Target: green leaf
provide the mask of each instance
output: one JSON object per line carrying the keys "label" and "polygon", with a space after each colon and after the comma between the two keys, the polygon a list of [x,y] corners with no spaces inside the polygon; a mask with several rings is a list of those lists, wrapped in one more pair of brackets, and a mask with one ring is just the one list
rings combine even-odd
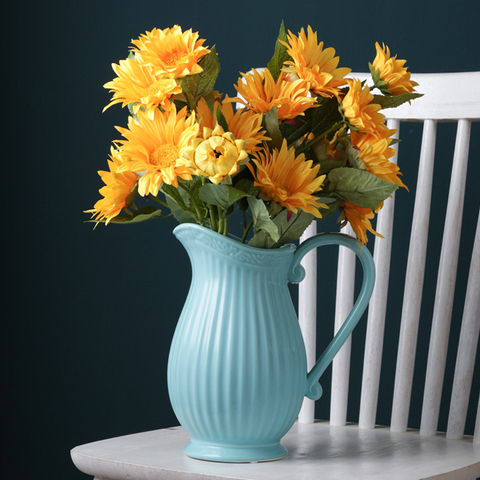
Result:
{"label": "green leaf", "polygon": [[269,62],[267,66],[268,69],[272,75],[275,82],[280,74],[282,68],[285,61],[291,60],[290,56],[287,52],[287,47],[280,41],[287,41],[287,37],[283,21],[282,21],[278,37],[276,42],[274,54],[272,58]]}
{"label": "green leaf", "polygon": [[137,104],[135,103],[139,103],[137,102],[132,102],[127,105],[127,106],[129,113],[137,122],[138,120],[138,118],[136,114],[134,114],[133,110],[133,106]]}
{"label": "green leaf", "polygon": [[198,100],[203,96],[207,96],[213,89],[220,69],[220,65],[215,47],[212,47],[211,51],[200,60],[199,64],[203,69],[202,73],[187,76],[177,82],[181,85],[183,92],[188,99],[190,108],[194,108],[197,104]]}
{"label": "green leaf", "polygon": [[205,95],[203,95],[203,97],[206,102],[211,113],[213,114],[214,110],[215,101],[217,98],[215,94],[215,91],[212,89],[210,92]]}
{"label": "green leaf", "polygon": [[278,122],[278,111],[276,106],[273,106],[270,111],[263,115],[263,124],[266,130],[267,134],[272,140],[267,143],[273,148],[281,149],[283,138],[282,134],[281,134]]}
{"label": "green leaf", "polygon": [[176,220],[180,223],[198,223],[194,215],[187,210],[181,208],[177,202],[173,200],[170,196],[166,195],[166,201],[170,209],[172,214]]}
{"label": "green leaf", "polygon": [[373,65],[369,62],[368,64],[372,79],[375,84],[376,82],[381,80],[380,74],[380,70],[378,69],[374,69]]}
{"label": "green leaf", "polygon": [[[193,194],[194,199],[198,207],[202,210],[202,214],[205,215],[207,214],[207,209],[204,205],[199,195],[199,192],[203,185],[201,177],[197,176],[190,181],[186,181],[185,183],[188,188]],[[188,193],[182,189],[182,195],[188,196]],[[196,208],[193,204],[191,208]]]}
{"label": "green leaf", "polygon": [[199,192],[200,199],[204,202],[209,204],[219,206],[222,210],[221,219],[232,213],[231,209],[235,203],[240,201],[241,199],[250,197],[253,198],[257,195],[258,189],[253,186],[253,182],[245,181],[247,180],[238,183],[244,185],[249,191],[249,193],[234,187],[221,184],[217,185],[211,184],[206,184],[202,186]]}
{"label": "green leaf", "polygon": [[285,244],[293,242],[299,239],[300,237],[315,218],[312,214],[299,210],[297,214],[291,214],[290,220],[287,220],[288,214],[288,210],[283,210],[274,220],[278,228],[280,237],[274,246],[277,248]]}
{"label": "green leaf", "polygon": [[320,161],[320,170],[319,168],[318,176],[325,174],[331,170],[334,169],[343,167],[347,164],[345,159],[332,160],[328,159],[323,159],[325,160]]}
{"label": "green leaf", "polygon": [[[277,227],[279,235],[278,241],[275,241],[263,231],[258,232],[250,241],[248,245],[260,248],[278,248],[288,243],[291,243],[299,239],[315,217],[312,215],[301,210],[296,214],[289,212],[285,209],[272,220]],[[289,221],[287,218],[290,217]]]}
{"label": "green leaf", "polygon": [[218,124],[223,128],[225,132],[228,132],[229,131],[228,124],[224,115],[220,108],[217,108],[216,113],[216,119]]}
{"label": "green leaf", "polygon": [[226,209],[229,203],[229,191],[227,186],[223,184],[219,184],[217,185],[209,183],[202,186],[199,191],[199,196],[202,201],[206,203],[211,205],[215,205],[223,209]]}
{"label": "green leaf", "polygon": [[177,111],[179,111],[183,109],[185,107],[189,105],[184,101],[178,99],[174,99],[173,103],[175,104]]}
{"label": "green leaf", "polygon": [[360,155],[360,151],[357,147],[356,149],[349,141],[346,148],[347,159],[349,164],[352,168],[363,170],[367,170],[366,166]]}
{"label": "green leaf", "polygon": [[391,95],[391,93],[389,89],[388,90],[389,83],[385,81],[384,81],[382,77],[380,77],[380,70],[378,69],[374,69],[373,65],[369,62],[369,69],[374,83],[374,87],[378,88],[384,95]]}
{"label": "green leaf", "polygon": [[316,136],[319,135],[323,137],[325,133],[329,131],[334,125],[342,121],[342,116],[338,109],[339,105],[338,100],[334,97],[322,101],[320,107],[315,108],[312,121],[312,131]]}
{"label": "green leaf", "polygon": [[251,195],[251,194],[237,188],[231,186],[227,186],[228,190],[228,206],[232,205],[244,197],[254,196],[256,195]]}
{"label": "green leaf", "polygon": [[252,215],[255,233],[256,231],[261,230],[268,234],[276,243],[278,241],[279,237],[278,229],[274,222],[270,218],[269,213],[267,209],[263,200],[251,197],[247,198]]}
{"label": "green leaf", "polygon": [[271,248],[275,245],[275,241],[266,233],[264,231],[260,230],[252,237],[248,243],[249,246],[259,248]]}
{"label": "green leaf", "polygon": [[[199,191],[202,184],[201,179],[197,177],[192,181],[179,182],[178,188],[167,184],[163,184],[160,190],[164,193],[168,204],[177,220],[181,223],[189,222],[190,221],[188,217],[180,213],[179,209],[187,213],[194,218],[196,222],[203,225],[205,221],[208,223],[206,216],[209,212],[199,197]],[[176,204],[178,208],[173,205]]]}
{"label": "green leaf", "polygon": [[352,168],[339,168],[331,171],[328,175],[329,185],[328,187],[329,193],[334,195],[338,198],[352,202],[362,208],[369,208],[374,209],[393,193],[399,186],[388,182],[364,170],[359,170]]}
{"label": "green leaf", "polygon": [[258,195],[259,191],[258,187],[255,187],[253,181],[245,178],[243,178],[237,182],[234,187],[236,189],[246,193],[247,195],[255,197]]}
{"label": "green leaf", "polygon": [[215,46],[213,46],[208,54],[200,60],[199,65],[203,68],[203,72],[198,74],[201,78],[201,85],[204,89],[205,93],[210,92],[214,86],[220,70],[220,64],[216,50]]}
{"label": "green leaf", "polygon": [[[161,188],[161,191],[166,195],[167,203],[171,207],[172,203],[167,200],[171,198],[177,205],[180,209],[186,212],[199,221],[200,219],[196,208],[189,193],[179,186],[179,189],[171,185],[164,184]],[[185,185],[190,192],[192,192],[194,198],[201,215],[205,218],[207,211],[201,202],[198,193],[201,183],[200,179],[185,182]],[[177,220],[184,217],[175,208],[175,213]],[[183,219],[181,223],[183,223]]]}
{"label": "green leaf", "polygon": [[292,143],[290,142],[289,141],[290,137],[293,138],[298,139],[294,137],[296,137],[296,133],[299,128],[299,122],[296,118],[295,121],[296,124],[283,122],[279,125],[280,131],[283,137],[286,138],[289,145]]}
{"label": "green leaf", "polygon": [[[133,223],[137,223],[157,218],[163,218],[170,215],[162,216],[161,210],[157,209],[153,206],[147,206],[135,211],[130,215],[123,215],[112,218],[109,223],[122,224]],[[94,222],[99,223],[94,220],[89,220],[89,222]]]}
{"label": "green leaf", "polygon": [[329,197],[320,197],[318,201],[327,205],[326,209],[319,206],[319,211],[322,216],[322,220],[329,217],[337,211],[340,207],[343,201],[342,199]]}
{"label": "green leaf", "polygon": [[183,210],[188,210],[191,204],[190,197],[184,192],[182,190],[175,187],[164,183],[161,188],[161,190],[165,195],[167,199],[170,198],[174,200]]}
{"label": "green leaf", "polygon": [[390,108],[394,108],[399,106],[411,100],[422,97],[424,94],[415,93],[405,94],[401,94],[394,96],[389,96],[375,95],[371,103],[380,104],[382,109]]}

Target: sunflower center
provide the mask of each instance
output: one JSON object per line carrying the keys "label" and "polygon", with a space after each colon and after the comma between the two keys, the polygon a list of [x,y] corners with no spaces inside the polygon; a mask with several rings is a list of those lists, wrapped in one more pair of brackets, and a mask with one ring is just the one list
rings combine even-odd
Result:
{"label": "sunflower center", "polygon": [[156,81],[148,87],[148,93],[152,95],[158,95],[167,88],[171,86],[171,84],[172,80],[168,79],[161,79]]}
{"label": "sunflower center", "polygon": [[162,168],[166,168],[171,166],[175,164],[178,158],[179,151],[176,145],[170,144],[165,144],[157,147],[150,155],[150,163],[158,167]]}
{"label": "sunflower center", "polygon": [[182,58],[182,54],[178,52],[172,52],[165,60],[165,64],[170,67],[176,65],[181,58]]}

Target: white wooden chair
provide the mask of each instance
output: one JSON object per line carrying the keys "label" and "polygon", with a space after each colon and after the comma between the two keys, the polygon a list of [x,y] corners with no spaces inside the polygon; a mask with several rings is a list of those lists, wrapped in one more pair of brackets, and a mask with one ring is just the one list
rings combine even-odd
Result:
{"label": "white wooden chair", "polygon": [[[395,480],[432,479],[474,479],[480,476],[480,415],[478,415],[473,437],[464,435],[464,431],[480,325],[480,216],[478,221],[472,254],[446,434],[438,434],[437,430],[446,361],[459,249],[471,122],[480,120],[480,72],[447,74],[421,74],[414,76],[424,97],[395,109],[385,110],[390,128],[399,129],[402,121],[424,121],[422,143],[407,265],[390,427],[375,426],[384,334],[392,239],[394,196],[388,200],[378,216],[377,229],[386,237],[375,241],[374,256],[377,272],[376,286],[369,306],[358,426],[347,422],[347,407],[350,348],[348,341],[333,362],[330,421],[314,421],[314,402],[306,399],[298,420],[283,441],[290,454],[282,461],[253,464],[221,464],[199,461],[187,457],[182,453],[189,437],[181,427],[130,435],[76,447],[72,452],[72,458],[77,467],[84,472],[103,480],[146,479],[251,479],[358,480],[376,478]],[[408,429],[408,423],[426,258],[437,121],[457,121],[458,126],[440,259],[433,315],[420,431]],[[311,366],[315,361],[316,297],[316,256],[314,252],[303,260],[308,275],[299,288],[299,318],[307,348],[307,360]],[[342,323],[353,303],[355,260],[346,249],[340,248],[335,321],[337,326]],[[315,224],[305,233],[306,238],[315,233]],[[365,74],[358,74],[356,78],[368,78]]]}

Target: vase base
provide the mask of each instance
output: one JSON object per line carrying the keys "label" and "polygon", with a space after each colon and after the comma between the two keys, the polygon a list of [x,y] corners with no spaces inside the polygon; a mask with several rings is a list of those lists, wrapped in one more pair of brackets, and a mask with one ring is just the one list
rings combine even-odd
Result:
{"label": "vase base", "polygon": [[184,449],[184,453],[188,456],[196,459],[219,462],[230,463],[243,463],[262,462],[279,460],[285,457],[288,453],[287,449],[280,444],[280,442],[274,444],[249,446],[222,445],[201,443],[192,440]]}

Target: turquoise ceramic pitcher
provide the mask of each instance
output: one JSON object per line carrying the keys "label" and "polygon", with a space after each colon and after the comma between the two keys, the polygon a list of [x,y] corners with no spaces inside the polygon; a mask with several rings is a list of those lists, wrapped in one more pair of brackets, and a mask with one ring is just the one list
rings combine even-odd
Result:
{"label": "turquoise ceramic pitcher", "polygon": [[[270,250],[251,247],[195,224],[181,224],[175,228],[174,233],[187,250],[192,266],[191,286],[172,341],[168,365],[168,386],[170,398],[176,416],[192,439],[185,449],[186,455],[200,459],[227,462],[246,462],[271,460],[283,457],[288,453],[280,441],[296,420],[304,398],[318,399],[323,393],[318,380],[354,328],[366,308],[374,286],[375,270],[370,252],[351,237],[341,234],[319,234],[302,243],[299,247],[292,245]],[[305,348],[295,311],[288,290],[288,282],[297,283],[303,279],[304,271],[299,262],[310,249],[327,244],[343,245],[353,250],[360,259],[364,270],[364,281],[358,299],[345,323],[311,371],[307,372]]]}

